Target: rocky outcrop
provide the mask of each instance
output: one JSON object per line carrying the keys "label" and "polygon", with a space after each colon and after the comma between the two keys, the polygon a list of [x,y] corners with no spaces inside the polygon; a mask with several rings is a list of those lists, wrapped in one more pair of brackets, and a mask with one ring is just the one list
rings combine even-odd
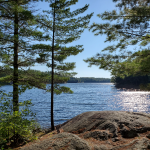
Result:
{"label": "rocky outcrop", "polygon": [[115,137],[118,135],[118,132],[122,134],[122,136],[127,138],[127,137],[131,138],[137,136],[136,132],[137,133],[142,133],[148,130],[150,130],[150,114],[142,113],[129,112],[117,111],[93,111],[89,112],[86,112],[79,115],[73,118],[67,122],[63,125],[62,125],[61,129],[63,129],[63,131],[73,133],[83,133],[87,131],[91,131],[95,129],[103,130],[107,130],[114,135],[112,136]]}
{"label": "rocky outcrop", "polygon": [[[150,114],[142,113],[129,112],[117,111],[93,111],[89,112],[85,112],[73,118],[61,125],[57,126],[57,129],[60,133],[53,136],[47,139],[42,142],[37,144],[33,144],[26,149],[20,149],[23,150],[29,150],[33,149],[40,150],[50,150],[48,149],[57,150],[63,150],[61,149],[68,150],[110,150],[145,150],[150,149]],[[43,143],[44,147],[41,147]]]}
{"label": "rocky outcrop", "polygon": [[41,142],[33,144],[27,147],[22,148],[21,150],[61,150],[59,149],[64,150],[90,150],[90,147],[89,147],[87,142],[80,138],[76,135],[69,133],[64,133],[66,132],[58,134],[57,134],[52,137],[45,140]]}

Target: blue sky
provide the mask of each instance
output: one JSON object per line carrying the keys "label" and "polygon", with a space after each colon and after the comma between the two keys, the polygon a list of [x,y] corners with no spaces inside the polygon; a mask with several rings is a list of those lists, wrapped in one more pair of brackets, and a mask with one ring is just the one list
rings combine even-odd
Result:
{"label": "blue sky", "polygon": [[[88,29],[86,29],[82,34],[80,39],[68,45],[70,46],[79,45],[83,45],[84,51],[75,56],[71,56],[66,59],[65,62],[75,62],[76,64],[76,68],[73,70],[78,73],[75,77],[97,77],[110,78],[111,76],[110,72],[102,69],[100,69],[96,66],[88,67],[88,63],[86,63],[82,60],[93,56],[99,52],[110,44],[111,43],[104,43],[106,37],[105,35],[101,36],[102,35],[96,36],[94,36],[94,33],[88,31]],[[97,14],[102,13],[105,11],[110,11],[117,8],[115,8],[115,3],[112,2],[112,0],[79,0],[79,2],[72,6],[70,10],[74,10],[82,7],[86,4],[89,4],[89,8],[88,9],[83,15],[90,14],[88,13],[94,12],[94,13],[93,17],[92,17],[89,25],[93,23],[93,22],[98,23],[103,23],[103,22],[99,17],[98,19]],[[39,2],[35,5],[39,8],[44,9],[48,9],[50,8],[48,3],[44,2]],[[34,69],[42,71],[50,71],[50,69],[43,65],[37,65],[39,66],[35,66]]]}

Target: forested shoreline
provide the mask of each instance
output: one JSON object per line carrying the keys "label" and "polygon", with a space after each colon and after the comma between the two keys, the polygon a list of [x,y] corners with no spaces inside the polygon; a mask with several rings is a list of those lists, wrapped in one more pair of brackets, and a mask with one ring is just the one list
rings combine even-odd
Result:
{"label": "forested shoreline", "polygon": [[[77,78],[75,77],[72,77],[68,78],[68,81],[64,80],[63,82],[63,80],[59,80],[59,77],[58,79],[57,77],[58,80],[55,80],[55,83],[110,83],[111,81],[111,79],[107,78],[103,78],[87,77],[81,77]],[[51,72],[43,72],[36,70],[29,70],[30,72],[35,73],[41,74],[41,78],[43,76],[47,76],[47,80],[45,80],[45,83],[51,83],[51,79],[50,81],[51,75],[50,76]],[[12,81],[4,82],[0,81],[0,84],[3,85],[11,85],[12,83]],[[0,73],[0,79],[1,77],[5,77],[8,76],[4,73]],[[24,72],[21,70],[19,70],[19,73],[21,74]],[[12,70],[10,70],[9,72],[11,75]]]}
{"label": "forested shoreline", "polygon": [[132,89],[136,89],[145,90],[145,91],[149,90],[150,76],[146,75],[147,76],[134,76],[130,75],[132,76],[127,76],[123,78],[122,78],[118,76],[115,77],[114,75],[111,79],[111,83],[112,82],[114,83],[116,88],[121,88]]}
{"label": "forested shoreline", "polygon": [[111,81],[111,79],[107,78],[101,78],[87,77],[82,77],[78,78],[72,77],[66,82],[69,83],[110,83]]}
{"label": "forested shoreline", "polygon": [[[150,76],[150,49],[149,45],[150,41],[149,39],[150,35],[148,30],[150,26],[149,21],[150,18],[149,13],[150,8],[149,6],[150,2],[146,0],[142,1],[136,0],[132,1],[132,0],[127,1],[121,0],[113,0],[117,3],[116,7],[119,10],[106,11],[102,13],[97,15],[100,19],[107,22],[99,23],[95,23],[95,22],[91,25],[89,30],[93,32],[97,36],[105,34],[106,38],[105,42],[110,42],[108,45],[93,56],[86,59],[84,61],[89,64],[89,68],[94,65],[99,67],[97,68],[111,71],[112,76],[117,79],[114,83],[116,87],[136,87],[141,89],[139,90],[150,90],[150,85],[149,81],[138,81],[138,77],[143,76]],[[132,83],[132,79],[137,81]],[[110,43],[112,42],[117,42],[115,43]]]}

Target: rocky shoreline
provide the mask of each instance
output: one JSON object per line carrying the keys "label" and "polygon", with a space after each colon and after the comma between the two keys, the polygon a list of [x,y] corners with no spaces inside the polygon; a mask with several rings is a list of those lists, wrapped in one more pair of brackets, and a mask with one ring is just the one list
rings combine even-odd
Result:
{"label": "rocky shoreline", "polygon": [[75,117],[60,125],[56,126],[56,130],[47,134],[47,138],[43,140],[36,141],[35,143],[27,145],[22,147],[21,150],[78,150],[146,150],[150,149],[150,114],[144,113],[133,112],[117,111],[93,111],[89,112],[85,112]]}

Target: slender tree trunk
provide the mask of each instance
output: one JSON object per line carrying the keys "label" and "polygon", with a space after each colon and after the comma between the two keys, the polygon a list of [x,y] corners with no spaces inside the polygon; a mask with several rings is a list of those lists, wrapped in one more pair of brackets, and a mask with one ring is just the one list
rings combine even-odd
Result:
{"label": "slender tree trunk", "polygon": [[51,129],[53,132],[54,128],[54,118],[53,115],[54,117],[53,112],[54,103],[53,105],[54,91],[54,39],[55,33],[54,35],[55,31],[55,6],[54,9],[53,14],[54,12],[53,17],[53,33],[52,48],[52,71],[51,75],[52,73],[51,82]]}
{"label": "slender tree trunk", "polygon": [[16,2],[15,10],[14,15],[15,15],[14,26],[14,65],[13,63],[14,70],[13,85],[13,109],[14,113],[15,111],[19,111],[18,100],[18,38],[19,40],[18,33],[18,22],[19,24],[18,17],[18,8],[17,3],[18,5],[18,0],[14,1]]}

